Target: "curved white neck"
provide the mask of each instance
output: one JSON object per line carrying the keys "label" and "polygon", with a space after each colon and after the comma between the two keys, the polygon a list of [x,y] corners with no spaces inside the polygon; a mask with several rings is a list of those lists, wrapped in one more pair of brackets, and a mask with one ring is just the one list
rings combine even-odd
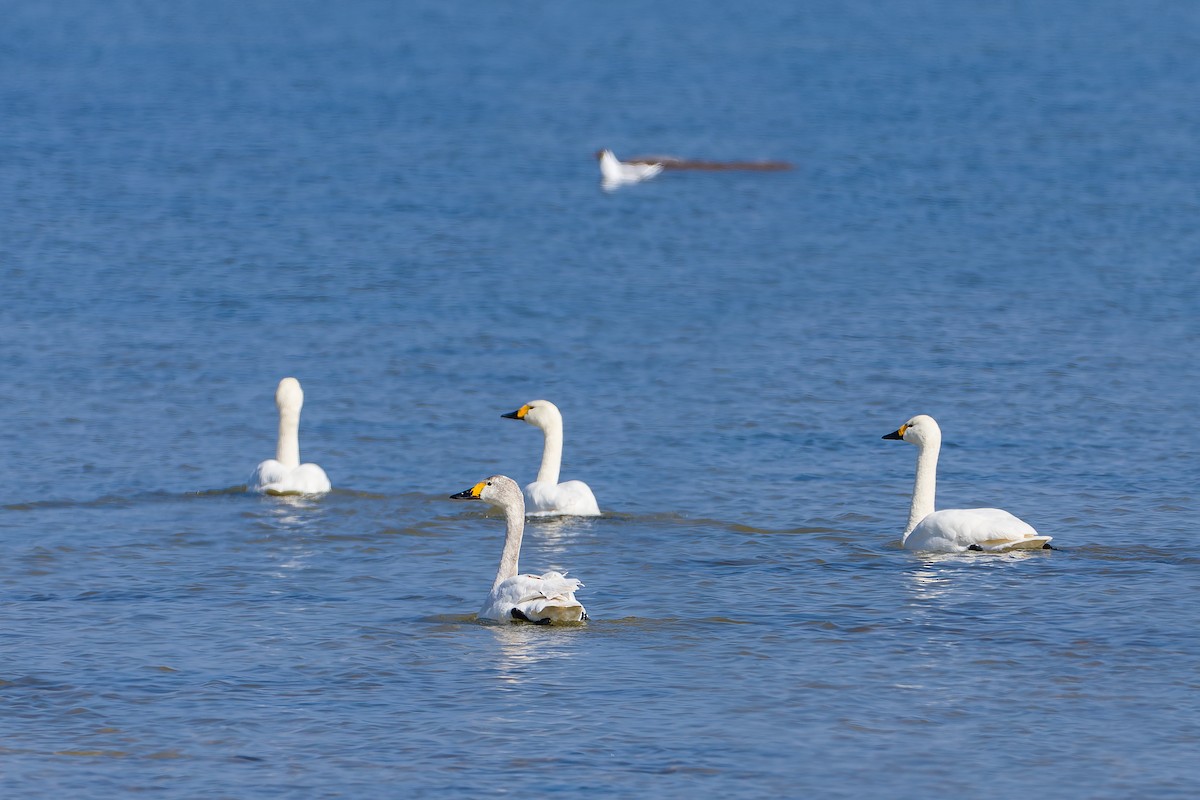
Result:
{"label": "curved white neck", "polygon": [[917,467],[908,522],[904,533],[905,537],[927,516],[935,510],[936,470],[940,447],[940,442],[934,441],[918,445]]}
{"label": "curved white neck", "polygon": [[543,455],[540,468],[536,478],[536,482],[543,482],[557,485],[560,473],[563,444],[563,430],[561,421],[552,422],[543,431],[545,440]]}
{"label": "curved white neck", "polygon": [[276,458],[283,466],[293,469],[300,465],[300,458],[298,436],[300,409],[280,408],[280,416]]}
{"label": "curved white neck", "polygon": [[518,563],[524,525],[524,502],[505,507],[506,529],[505,543],[498,570],[492,589],[496,590],[502,582],[518,574],[519,568]]}

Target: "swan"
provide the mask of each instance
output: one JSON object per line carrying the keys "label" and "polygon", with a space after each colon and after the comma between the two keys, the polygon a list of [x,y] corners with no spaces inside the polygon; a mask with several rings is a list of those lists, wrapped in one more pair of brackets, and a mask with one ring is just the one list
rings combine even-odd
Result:
{"label": "swan", "polygon": [[902,540],[904,549],[927,552],[950,552],[976,551],[999,552],[1013,550],[1052,549],[1048,543],[1053,537],[1041,535],[1031,526],[1007,511],[991,508],[934,510],[936,470],[941,441],[941,431],[936,421],[928,415],[918,415],[882,438],[905,441],[918,446],[917,470],[908,522]]}
{"label": "swan", "polygon": [[504,418],[522,420],[542,430],[545,442],[541,465],[535,481],[527,485],[524,490],[531,516],[571,515],[576,516],[599,516],[601,512],[593,493],[586,483],[576,480],[559,483],[563,443],[563,424],[561,412],[554,404],[546,400],[533,400],[513,412],[502,414]]}
{"label": "swan", "polygon": [[504,510],[506,522],[505,543],[495,581],[478,617],[503,622],[524,621],[542,624],[579,622],[588,619],[585,609],[574,597],[574,592],[583,585],[579,580],[566,577],[560,572],[548,572],[542,575],[518,574],[518,562],[524,526],[524,501],[521,490],[514,480],[502,475],[495,475],[462,492],[452,495],[451,499],[479,499]]}
{"label": "swan", "polygon": [[252,491],[270,494],[322,494],[331,491],[331,483],[323,469],[314,463],[301,464],[298,439],[299,419],[304,397],[299,381],[293,377],[286,377],[279,382],[274,398],[280,415],[276,458],[263,461],[257,466],[249,485]]}
{"label": "swan", "polygon": [[597,153],[603,185],[607,188],[612,188],[629,183],[635,183],[657,175],[663,170],[663,165],[658,163],[649,164],[643,163],[624,163],[618,160],[612,151],[607,148]]}

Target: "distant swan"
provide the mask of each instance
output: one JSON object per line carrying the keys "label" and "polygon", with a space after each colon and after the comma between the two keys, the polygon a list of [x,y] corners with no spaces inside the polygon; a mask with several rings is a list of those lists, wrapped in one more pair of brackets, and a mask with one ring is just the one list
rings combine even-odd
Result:
{"label": "distant swan", "polygon": [[612,188],[625,184],[638,182],[659,174],[664,167],[660,164],[636,164],[624,163],[618,160],[611,150],[605,149],[597,152],[602,179],[602,184],[607,188]]}
{"label": "distant swan", "polygon": [[462,492],[452,495],[450,499],[479,499],[504,510],[506,522],[505,544],[494,584],[479,614],[478,618],[503,622],[524,621],[545,624],[579,622],[588,618],[585,609],[574,597],[574,591],[583,586],[579,580],[567,578],[560,572],[549,572],[542,575],[519,574],[518,563],[524,526],[524,502],[520,488],[511,478],[497,474]]}
{"label": "distant swan", "polygon": [[918,446],[918,461],[909,517],[902,541],[904,549],[928,552],[961,552],[969,550],[995,552],[1012,550],[1051,549],[1048,543],[1053,537],[1040,535],[1034,528],[1007,511],[991,508],[935,510],[936,467],[941,443],[940,427],[932,417],[918,414],[894,432],[881,438],[907,441]]}
{"label": "distant swan", "polygon": [[756,171],[760,172],[785,171],[793,169],[793,165],[789,162],[774,160],[746,161],[714,161],[665,155],[648,155],[627,158],[623,163],[632,165],[641,164],[660,164],[664,171],[682,170],[701,171]]}
{"label": "distant swan", "polygon": [[578,516],[597,516],[601,513],[593,493],[586,483],[576,480],[559,483],[563,444],[563,424],[561,412],[553,403],[545,400],[534,400],[524,405],[516,411],[501,415],[505,418],[522,420],[541,429],[544,435],[544,449],[541,465],[535,481],[525,486],[525,493],[532,516],[573,515]]}
{"label": "distant swan", "polygon": [[331,484],[322,467],[312,463],[301,464],[298,439],[299,420],[304,397],[299,381],[291,376],[280,381],[274,398],[280,415],[276,458],[263,461],[258,465],[249,484],[252,491],[271,494],[321,494],[331,491]]}

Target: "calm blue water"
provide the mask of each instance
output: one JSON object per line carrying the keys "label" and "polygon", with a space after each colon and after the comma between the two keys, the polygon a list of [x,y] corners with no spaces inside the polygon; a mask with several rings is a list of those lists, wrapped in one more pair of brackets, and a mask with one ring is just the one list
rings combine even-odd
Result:
{"label": "calm blue water", "polygon": [[[748,6],[714,2],[606,3],[63,3],[5,3],[0,55],[0,785],[4,797],[475,797],[507,795],[658,797],[1195,797],[1200,781],[1199,435],[1200,8],[1189,2],[843,2]],[[570,569],[593,620],[581,629],[484,626],[473,621],[499,559],[503,523],[446,497],[497,471],[530,481],[541,453],[538,432],[498,416],[542,396],[565,411],[565,477],[589,481],[606,516],[530,525],[522,567]],[[939,506],[1000,505],[1027,519],[1063,549],[1021,557],[922,557],[899,550],[916,450],[879,438],[917,412],[936,415],[944,430]],[[274,384],[291,374],[306,386],[301,455],[326,467],[336,492],[316,502],[257,498],[240,491],[257,462],[274,454]],[[606,194],[591,155],[598,147],[714,159],[790,159],[791,173],[674,173]]]}

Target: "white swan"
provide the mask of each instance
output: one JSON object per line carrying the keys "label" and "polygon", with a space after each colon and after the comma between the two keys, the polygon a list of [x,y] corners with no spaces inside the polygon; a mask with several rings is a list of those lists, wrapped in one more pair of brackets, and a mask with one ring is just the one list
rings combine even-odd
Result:
{"label": "white swan", "polygon": [[541,465],[535,480],[524,488],[531,516],[573,515],[578,516],[597,516],[601,513],[593,493],[586,483],[576,480],[558,483],[561,465],[563,442],[563,424],[561,412],[553,403],[545,400],[533,400],[513,412],[502,414],[504,418],[522,420],[541,429],[544,435],[544,449]]}
{"label": "white swan", "polygon": [[659,174],[663,169],[663,164],[624,163],[618,160],[611,150],[605,149],[597,153],[603,185],[607,188],[612,188],[625,184],[638,182]]}
{"label": "white swan", "polygon": [[542,575],[518,574],[518,562],[524,526],[524,499],[516,482],[504,475],[495,475],[462,492],[452,495],[450,499],[479,499],[504,510],[506,522],[505,543],[495,581],[478,617],[502,622],[523,621],[545,624],[579,622],[588,618],[585,609],[574,597],[574,591],[583,586],[579,580],[565,577],[561,572],[549,572]]}
{"label": "white swan", "polygon": [[298,439],[299,420],[304,396],[299,381],[291,376],[280,380],[274,399],[280,414],[276,458],[263,461],[257,466],[249,485],[252,491],[271,494],[321,494],[331,491],[331,483],[323,469],[314,463],[301,464]]}
{"label": "white swan", "polygon": [[1006,511],[993,508],[935,510],[936,467],[941,443],[941,429],[931,416],[919,415],[882,438],[902,440],[918,446],[917,470],[909,517],[902,541],[904,549],[928,552],[962,552],[968,550],[998,552],[1021,549],[1053,549],[1047,544],[1053,537],[1040,535],[1033,527]]}

